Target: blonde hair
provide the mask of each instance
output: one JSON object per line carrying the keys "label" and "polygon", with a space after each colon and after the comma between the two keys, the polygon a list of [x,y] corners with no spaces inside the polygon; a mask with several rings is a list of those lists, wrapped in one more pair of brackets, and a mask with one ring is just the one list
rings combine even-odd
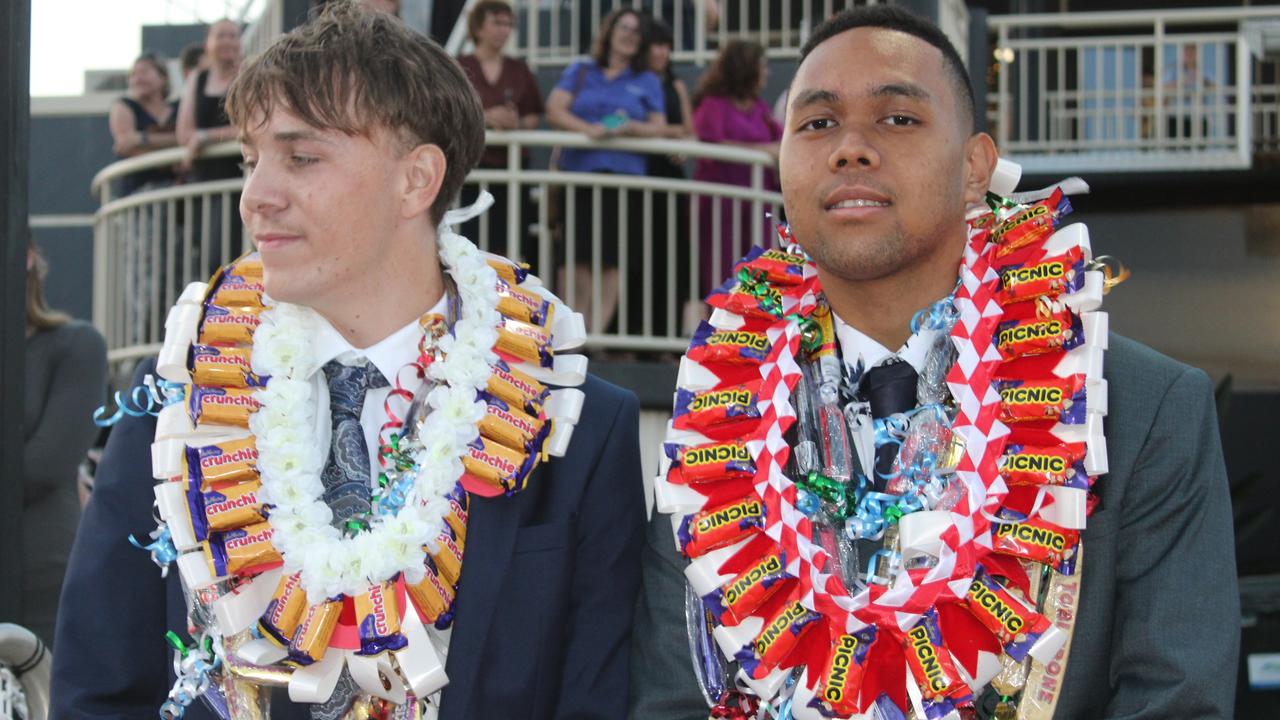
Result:
{"label": "blonde hair", "polygon": [[48,271],[48,263],[33,242],[29,242],[29,251],[32,255],[33,260],[27,271],[26,282],[26,323],[28,336],[40,331],[50,330],[66,324],[71,318],[65,313],[49,308],[44,297],[43,281]]}

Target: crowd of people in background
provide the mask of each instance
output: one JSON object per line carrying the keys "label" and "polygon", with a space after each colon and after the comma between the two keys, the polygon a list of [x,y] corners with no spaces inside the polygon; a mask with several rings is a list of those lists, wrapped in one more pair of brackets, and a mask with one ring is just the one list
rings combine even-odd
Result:
{"label": "crowd of people in background", "polygon": [[[556,149],[549,159],[550,169],[573,172],[689,179],[734,185],[750,186],[752,169],[745,164],[616,150],[603,141],[615,137],[695,140],[761,149],[775,156],[782,127],[761,95],[768,73],[764,49],[753,41],[728,42],[692,88],[673,70],[673,28],[652,14],[633,7],[616,7],[604,17],[585,56],[567,66],[544,99],[535,75],[523,61],[506,53],[518,19],[511,4],[503,0],[482,0],[472,6],[465,21],[471,49],[457,58],[482,101],[487,128],[498,131],[546,128],[578,132],[599,143],[588,147]],[[644,262],[658,269],[689,255],[689,198],[654,194],[648,211],[654,220],[647,238],[640,238],[641,194],[607,186],[568,183],[552,190],[549,211],[558,269],[553,273],[571,305],[583,309],[592,332],[641,332],[645,308],[632,301],[625,317],[617,317],[622,266],[632,278]],[[238,177],[237,157],[203,158],[206,146],[236,137],[226,118],[221,99],[241,64],[240,27],[230,20],[210,24],[204,45],[184,51],[181,99],[175,103],[163,59],[150,54],[139,57],[130,73],[129,92],[112,109],[111,129],[117,156],[126,157],[177,145],[187,149],[182,162],[171,169],[154,169],[129,177],[123,189],[126,193],[170,184]],[[745,247],[745,239],[753,224],[751,203],[698,196],[698,265],[702,269],[694,289],[685,273],[676,273],[674,298],[689,300],[709,292]],[[496,199],[483,222],[488,246],[507,252],[527,240],[527,229],[537,218],[537,208],[527,186],[516,204],[520,209],[519,237],[509,238],[507,185],[494,181],[483,186]],[[651,272],[648,332],[663,335],[690,331],[695,320],[694,302],[670,309],[668,273]],[[492,146],[486,151],[479,169],[503,170],[509,166],[506,147]],[[593,222],[614,223],[623,211],[630,220],[625,241],[608,226],[595,233]],[[466,205],[479,195],[480,184],[468,184],[460,201]],[[667,229],[668,203],[675,201],[676,235]],[[480,237],[481,220],[472,220],[462,230],[470,237]],[[521,153],[521,167],[532,166],[528,150]],[[776,190],[776,176],[770,171],[765,186]],[[383,3],[385,11],[395,13],[395,4]]]}

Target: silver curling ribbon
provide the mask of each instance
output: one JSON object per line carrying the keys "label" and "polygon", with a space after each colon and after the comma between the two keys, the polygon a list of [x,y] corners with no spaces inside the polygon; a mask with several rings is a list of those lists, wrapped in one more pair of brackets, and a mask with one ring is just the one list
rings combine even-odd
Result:
{"label": "silver curling ribbon", "polygon": [[839,358],[832,353],[818,358],[817,366],[821,380],[818,390],[818,404],[816,408],[819,424],[823,464],[823,474],[844,484],[849,483],[854,476],[851,446],[840,402],[839,390],[842,377],[842,370]]}

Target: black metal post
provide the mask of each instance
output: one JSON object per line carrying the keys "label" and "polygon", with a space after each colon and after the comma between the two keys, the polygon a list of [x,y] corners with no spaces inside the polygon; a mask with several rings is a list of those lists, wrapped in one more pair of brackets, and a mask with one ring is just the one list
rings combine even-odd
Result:
{"label": "black metal post", "polygon": [[29,87],[30,46],[30,0],[15,0],[0,5],[0,58],[4,59],[0,76],[0,427],[4,433],[0,438],[0,621],[17,621],[22,614],[23,576],[22,569],[23,449],[26,259],[28,236],[28,173],[30,108]]}

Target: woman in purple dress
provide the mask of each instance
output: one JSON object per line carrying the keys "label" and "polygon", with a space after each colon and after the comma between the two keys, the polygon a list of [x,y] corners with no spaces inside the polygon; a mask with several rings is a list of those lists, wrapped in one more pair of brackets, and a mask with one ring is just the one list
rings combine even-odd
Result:
{"label": "woman in purple dress", "polygon": [[[776,163],[782,128],[760,96],[767,77],[767,66],[763,48],[756,42],[736,40],[728,43],[700,81],[694,96],[694,125],[697,136],[702,141],[736,145],[768,152]],[[761,217],[761,226],[766,229],[759,237],[752,237],[752,205],[750,201],[722,198],[713,205],[711,197],[699,197],[699,221],[703,241],[700,264],[703,269],[704,292],[708,292],[727,277],[732,264],[745,253],[750,244],[767,243],[772,223]],[[751,167],[746,164],[703,159],[696,162],[694,180],[748,187],[751,183]],[[766,189],[778,189],[776,174],[772,170],[765,173]],[[718,218],[719,232],[714,232]]]}

